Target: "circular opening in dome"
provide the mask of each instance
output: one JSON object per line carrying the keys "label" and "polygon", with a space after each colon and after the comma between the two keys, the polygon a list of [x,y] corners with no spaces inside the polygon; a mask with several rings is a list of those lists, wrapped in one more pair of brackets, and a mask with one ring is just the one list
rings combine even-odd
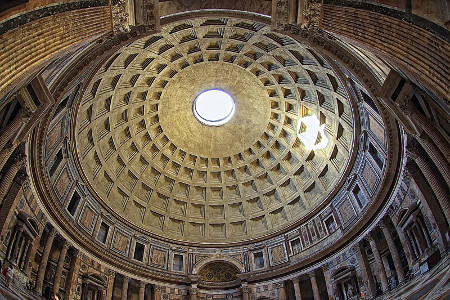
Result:
{"label": "circular opening in dome", "polygon": [[222,125],[226,123],[233,117],[235,110],[235,103],[231,96],[227,92],[217,89],[213,89],[211,90],[207,90],[199,94],[196,98],[193,104],[193,112],[198,121],[206,125],[213,126],[218,126]]}

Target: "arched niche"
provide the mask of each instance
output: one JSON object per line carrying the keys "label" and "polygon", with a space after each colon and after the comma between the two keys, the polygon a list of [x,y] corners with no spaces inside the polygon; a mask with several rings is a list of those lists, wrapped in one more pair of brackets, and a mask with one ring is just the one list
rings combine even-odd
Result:
{"label": "arched niche", "polygon": [[239,280],[238,275],[242,272],[235,265],[229,262],[225,261],[213,261],[203,265],[197,274],[201,282],[213,283],[230,282]]}

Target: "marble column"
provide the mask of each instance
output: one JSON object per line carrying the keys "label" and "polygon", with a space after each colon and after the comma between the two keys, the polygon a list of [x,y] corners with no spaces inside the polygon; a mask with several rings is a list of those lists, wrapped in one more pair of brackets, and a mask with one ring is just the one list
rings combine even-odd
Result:
{"label": "marble column", "polygon": [[45,273],[50,252],[52,247],[53,242],[56,232],[55,228],[52,228],[49,233],[44,248],[39,266],[38,271],[36,282],[36,286],[35,288],[38,293],[42,293],[42,289],[44,280]]}
{"label": "marble column", "polygon": [[314,300],[320,300],[320,294],[317,282],[316,274],[315,271],[312,271],[308,273],[308,274],[310,278],[311,283],[313,292]]}
{"label": "marble column", "polygon": [[19,257],[18,258],[18,267],[22,270],[24,269],[25,265],[26,258],[28,254],[31,242],[28,236],[27,235],[24,239],[24,244],[23,249]]}
{"label": "marble column", "polygon": [[395,224],[394,220],[392,220],[393,222],[397,233],[404,252],[408,263],[409,268],[411,269],[413,264],[414,258],[413,260],[411,245],[409,241],[405,235],[401,227]]}
{"label": "marble column", "polygon": [[241,285],[242,292],[243,298],[243,300],[250,300],[250,289],[247,282],[242,282]]}
{"label": "marble column", "polygon": [[124,276],[122,285],[121,300],[127,300],[128,288],[130,278],[128,276]]}
{"label": "marble column", "polygon": [[1,232],[0,236],[5,236],[7,230],[8,230],[14,215],[17,204],[20,203],[21,192],[20,192],[24,185],[27,184],[27,176],[25,172],[19,171],[14,178],[7,193],[3,199],[3,201],[0,205],[0,232]]}
{"label": "marble column", "polygon": [[18,231],[18,227],[13,227],[12,231],[11,229],[11,234],[8,242],[8,246],[6,250],[6,256],[4,257],[8,258],[10,257],[13,247],[14,242],[15,244],[15,240],[17,237]]}
{"label": "marble column", "polygon": [[6,144],[14,135],[21,127],[24,123],[28,122],[31,116],[32,112],[26,107],[22,107],[19,112],[18,114],[7,127],[2,129],[0,133],[0,149],[2,149]]}
{"label": "marble column", "polygon": [[190,299],[193,300],[197,300],[198,298],[198,288],[197,283],[191,283],[190,292]]}
{"label": "marble column", "polygon": [[161,300],[161,293],[162,287],[158,285],[155,285],[154,288],[154,300]]}
{"label": "marble column", "polygon": [[14,155],[13,159],[13,163],[9,168],[1,179],[0,182],[0,203],[3,203],[3,200],[6,195],[11,187],[14,178],[19,171],[21,169],[25,162],[25,156],[24,154],[20,152],[16,152]]}
{"label": "marble column", "polygon": [[35,246],[37,238],[34,240],[29,239],[29,246],[27,250],[26,255],[24,258],[23,265],[23,271],[26,272],[26,273],[29,278],[28,272],[31,263],[35,254]]}
{"label": "marble column", "polygon": [[[414,161],[411,160],[407,162],[405,169],[405,176],[410,176],[416,184],[420,190],[424,197],[424,199],[420,201],[420,209],[423,214],[427,217],[435,229],[437,225],[436,234],[437,244],[442,254],[446,252],[446,247],[448,243],[446,235],[449,229],[449,222],[446,217],[440,205],[435,196],[435,194],[422,173],[422,172]],[[412,248],[415,246],[412,238],[410,238]],[[416,256],[417,258],[420,256]]]}
{"label": "marble column", "polygon": [[66,242],[68,241],[63,240],[63,244],[59,256],[55,273],[55,275],[53,283],[53,290],[55,295],[58,295],[61,281],[61,277],[64,265],[64,263],[67,252],[69,245],[70,244]]}
{"label": "marble column", "polygon": [[440,179],[436,174],[436,171],[432,169],[430,165],[427,161],[425,157],[420,153],[420,147],[416,141],[408,141],[407,152],[408,157],[412,158],[416,163],[418,167],[433,191],[447,220],[450,220],[450,196],[447,192],[447,190],[442,183]]}
{"label": "marble column", "polygon": [[139,300],[146,300],[144,299],[145,295],[145,291],[146,283],[142,281],[139,284]]}
{"label": "marble column", "polygon": [[365,289],[366,289],[366,293],[371,297],[375,296],[376,289],[372,274],[365,250],[363,247],[362,242],[358,242],[352,247],[355,252],[359,267],[360,268],[362,277],[363,277]]}
{"label": "marble column", "polygon": [[17,146],[10,142],[7,142],[5,146],[1,149],[0,154],[0,170],[2,170],[5,164]]}
{"label": "marble column", "polygon": [[294,287],[295,296],[296,300],[302,300],[302,297],[300,287],[300,278],[296,277],[293,279],[292,279]]}
{"label": "marble column", "polygon": [[430,120],[415,108],[411,100],[406,100],[404,104],[399,107],[405,115],[407,115],[412,123],[417,127],[422,129],[436,145],[437,147],[447,160],[450,162],[450,145],[444,137],[430,121]]}
{"label": "marble column", "polygon": [[73,254],[71,263],[70,267],[70,271],[66,280],[66,294],[68,294],[68,299],[75,299],[76,288],[78,283],[78,278],[81,265],[81,253],[78,249],[74,249],[74,254]]}
{"label": "marble column", "polygon": [[433,161],[436,167],[442,175],[442,177],[446,182],[448,187],[450,184],[450,165],[448,161],[439,150],[431,139],[426,133],[421,133],[417,138],[418,141],[422,146],[424,150],[430,157]]}
{"label": "marble column", "polygon": [[322,269],[326,285],[327,291],[328,296],[329,300],[334,300],[334,296],[333,285],[331,276],[329,272],[328,265],[326,264],[322,266]]}
{"label": "marble column", "polygon": [[385,292],[389,289],[388,282],[382,259],[375,241],[371,235],[371,233],[370,232],[367,236],[370,246],[374,255],[375,262],[376,268],[376,273],[379,275],[382,287],[382,291]]}
{"label": "marble column", "polygon": [[398,251],[392,236],[388,227],[384,220],[380,220],[379,225],[382,230],[384,235],[390,252],[394,263],[395,269],[398,279],[399,283],[402,283],[405,279],[405,275],[404,271]]}
{"label": "marble column", "polygon": [[11,261],[14,261],[18,254],[19,243],[21,240],[23,234],[24,226],[25,225],[21,224],[19,226],[18,224],[16,237],[14,243],[11,250],[10,257],[9,257]]}
{"label": "marble column", "polygon": [[286,300],[286,294],[284,284],[284,282],[277,282],[279,283],[275,283],[276,289],[277,287],[278,295],[278,300]]}
{"label": "marble column", "polygon": [[112,300],[113,298],[114,287],[114,283],[116,272],[112,270],[109,270],[108,275],[107,292],[107,300]]}

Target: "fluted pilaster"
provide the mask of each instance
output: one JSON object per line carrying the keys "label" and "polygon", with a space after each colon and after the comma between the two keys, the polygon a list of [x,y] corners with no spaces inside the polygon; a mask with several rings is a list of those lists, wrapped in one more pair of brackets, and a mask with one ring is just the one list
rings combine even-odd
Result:
{"label": "fluted pilaster", "polygon": [[284,284],[284,282],[277,282],[279,283],[275,283],[276,289],[277,287],[278,295],[278,300],[286,300],[286,294]]}
{"label": "fluted pilaster", "polygon": [[146,283],[142,281],[139,284],[139,300],[146,300],[144,299],[145,295],[145,291]]}
{"label": "fluted pilaster", "polygon": [[114,280],[115,280],[116,272],[112,270],[109,270],[109,273],[107,287],[107,300],[112,300],[113,298]]}
{"label": "fluted pilaster", "polygon": [[241,284],[241,288],[243,296],[243,300],[250,300],[250,289],[247,282],[242,282]]}
{"label": "fluted pilaster", "polygon": [[126,276],[124,276],[122,285],[121,300],[127,300],[128,288],[130,278]]}
{"label": "fluted pilaster", "polygon": [[23,223],[17,226],[17,232],[16,237],[13,244],[10,257],[11,261],[14,261],[16,258],[18,254],[19,243],[23,233],[24,227]]}
{"label": "fluted pilaster", "polygon": [[334,295],[332,279],[329,272],[328,266],[326,263],[322,268],[323,273],[326,285],[327,291],[328,296],[329,300],[334,300]]}

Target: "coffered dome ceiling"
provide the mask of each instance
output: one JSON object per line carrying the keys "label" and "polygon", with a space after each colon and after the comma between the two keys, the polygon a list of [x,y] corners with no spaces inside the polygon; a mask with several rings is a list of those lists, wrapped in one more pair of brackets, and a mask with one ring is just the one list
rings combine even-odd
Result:
{"label": "coffered dome ceiling", "polygon": [[[94,76],[82,97],[76,119],[76,142],[79,161],[92,189],[107,208],[126,220],[154,234],[185,241],[210,243],[247,240],[268,234],[300,220],[326,201],[342,180],[351,156],[354,142],[354,121],[352,107],[338,77],[328,62],[311,49],[279,33],[273,33],[267,25],[231,18],[211,19],[201,18],[167,25],[157,34],[140,39],[121,49],[105,62]],[[192,110],[193,101],[200,92],[215,88],[222,89],[231,95],[235,102],[235,114],[229,122],[221,126],[207,126],[197,121]],[[297,136],[297,124],[300,117],[316,115],[325,128],[328,145],[322,150],[308,150]]]}

